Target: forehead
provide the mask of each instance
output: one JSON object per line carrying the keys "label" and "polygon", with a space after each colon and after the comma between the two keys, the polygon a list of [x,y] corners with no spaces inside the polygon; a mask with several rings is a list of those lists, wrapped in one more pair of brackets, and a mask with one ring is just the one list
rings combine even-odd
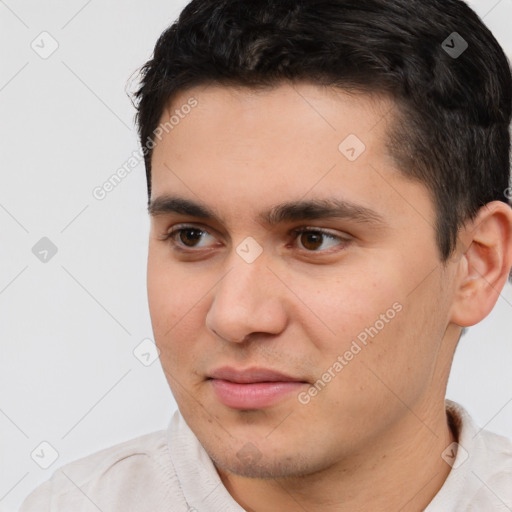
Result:
{"label": "forehead", "polygon": [[[324,133],[341,137],[344,132],[353,133],[363,137],[372,131],[375,138],[386,134],[396,110],[394,101],[388,96],[381,94],[369,94],[303,82],[291,83],[285,82],[275,86],[257,89],[243,86],[201,85],[178,93],[163,111],[160,120],[161,125],[178,114],[181,120],[180,124],[183,132],[183,121],[188,117],[194,119],[195,129],[200,121],[203,130],[210,130],[210,136],[230,136],[231,140],[246,138],[258,130],[266,128],[263,132],[270,134],[279,129],[280,140],[285,139],[291,133],[296,136],[300,134],[312,136],[314,131],[320,136]],[[192,110],[187,107],[192,100],[197,104]],[[179,131],[178,126],[174,126],[173,130]],[[186,115],[179,115],[181,110]],[[264,135],[261,131],[257,135]]]}
{"label": "forehead", "polygon": [[[386,146],[388,133],[393,122],[394,104],[389,98],[348,92],[337,89],[302,83],[280,85],[271,89],[259,90],[212,85],[196,87],[178,94],[161,116],[162,135],[153,151],[152,162],[152,198],[162,194],[174,195],[178,193],[229,209],[235,216],[241,205],[262,211],[264,201],[269,205],[305,197],[318,198],[334,192],[342,199],[369,205],[398,199],[387,181],[407,181],[396,168]],[[184,107],[194,103],[193,109]],[[174,116],[171,129],[169,119]],[[418,184],[403,183],[414,187]]]}
{"label": "forehead", "polygon": [[[289,171],[297,173],[304,167],[310,167],[315,162],[321,164],[325,162],[336,163],[344,156],[355,157],[360,153],[363,161],[369,150],[382,159],[388,158],[385,145],[387,130],[392,117],[393,103],[387,98],[356,93],[349,93],[343,90],[304,83],[284,83],[274,87],[261,90],[244,87],[229,87],[218,85],[203,85],[178,93],[162,114],[158,128],[160,136],[152,156],[152,164],[157,167],[166,159],[173,158],[174,164],[186,159],[190,166],[199,161],[203,164],[205,158],[211,157],[210,165],[220,167],[240,165],[262,169],[271,166],[279,175]],[[347,139],[356,145],[357,155],[343,154],[341,144]]]}

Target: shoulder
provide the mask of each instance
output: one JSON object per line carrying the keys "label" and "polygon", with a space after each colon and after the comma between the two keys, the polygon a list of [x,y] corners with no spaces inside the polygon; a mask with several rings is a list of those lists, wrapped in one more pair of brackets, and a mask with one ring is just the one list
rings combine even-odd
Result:
{"label": "shoulder", "polygon": [[512,440],[508,438],[477,426],[470,414],[460,405],[451,401],[447,401],[447,408],[457,432],[459,445],[462,446],[462,451],[460,463],[464,463],[466,459],[475,463],[473,469],[477,468],[486,474],[491,474],[496,471],[512,471]]}
{"label": "shoulder", "polygon": [[79,512],[98,509],[111,511],[137,509],[136,504],[144,504],[157,511],[158,504],[166,502],[179,491],[179,486],[172,462],[168,452],[167,434],[165,429],[141,436],[102,450],[67,464],[56,470],[50,479],[34,490],[24,502],[19,512],[69,511]]}
{"label": "shoulder", "polygon": [[474,435],[477,440],[473,456],[475,460],[471,470],[470,477],[474,483],[475,494],[474,499],[474,504],[483,505],[494,504],[492,510],[500,510],[507,511],[512,510],[512,441],[505,437],[486,430],[478,430]]}
{"label": "shoulder", "polygon": [[456,433],[457,442],[447,448],[450,454],[456,453],[455,460],[443,453],[443,458],[452,468],[442,488],[426,510],[426,512],[443,512],[447,510],[456,510],[462,512],[478,511],[482,510],[505,511],[512,511],[512,441],[505,437],[478,427],[469,414],[462,406],[454,402],[446,400],[447,412],[452,426]]}

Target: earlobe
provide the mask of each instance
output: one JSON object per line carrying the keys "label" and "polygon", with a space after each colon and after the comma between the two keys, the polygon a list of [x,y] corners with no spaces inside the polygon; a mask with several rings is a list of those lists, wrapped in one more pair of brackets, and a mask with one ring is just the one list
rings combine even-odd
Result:
{"label": "earlobe", "polygon": [[464,227],[460,238],[465,247],[458,262],[455,294],[451,312],[451,321],[460,326],[465,327],[473,325],[484,319],[492,310],[509,276],[510,269],[512,265],[512,208],[503,202],[495,201],[482,207],[474,220]]}

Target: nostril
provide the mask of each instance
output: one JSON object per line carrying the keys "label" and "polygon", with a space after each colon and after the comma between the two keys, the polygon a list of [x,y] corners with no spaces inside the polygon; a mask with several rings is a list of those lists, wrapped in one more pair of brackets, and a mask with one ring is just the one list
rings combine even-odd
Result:
{"label": "nostril", "polygon": [[249,338],[250,334],[246,335],[245,335],[241,338],[236,339],[234,338],[227,338],[227,337],[220,334],[214,329],[212,328],[211,330],[215,335],[221,339],[222,339],[231,343],[243,343]]}

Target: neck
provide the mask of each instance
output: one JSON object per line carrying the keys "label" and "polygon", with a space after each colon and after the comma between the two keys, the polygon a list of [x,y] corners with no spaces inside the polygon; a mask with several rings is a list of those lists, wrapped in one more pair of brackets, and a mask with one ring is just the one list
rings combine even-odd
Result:
{"label": "neck", "polygon": [[449,426],[443,400],[436,409],[428,408],[424,410],[407,411],[399,422],[377,439],[369,440],[362,450],[317,473],[295,478],[270,480],[253,479],[230,474],[218,469],[222,481],[235,500],[247,511],[262,512],[270,510],[293,511],[302,508],[311,512],[355,512],[371,510],[386,512],[418,512],[424,510],[442,486],[451,468],[441,457],[442,452],[456,439]]}

